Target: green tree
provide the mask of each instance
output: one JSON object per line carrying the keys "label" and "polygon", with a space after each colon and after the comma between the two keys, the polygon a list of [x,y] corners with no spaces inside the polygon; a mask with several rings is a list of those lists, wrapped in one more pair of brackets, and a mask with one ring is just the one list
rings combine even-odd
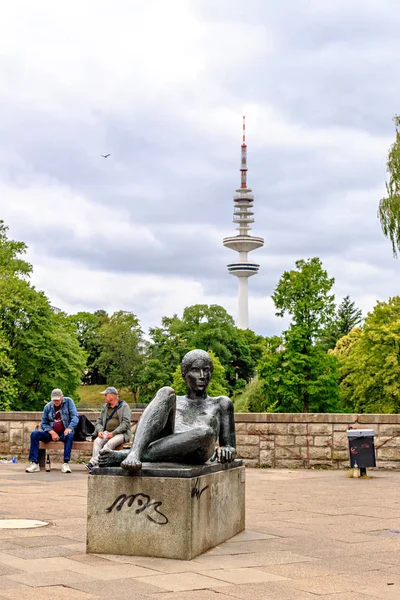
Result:
{"label": "green tree", "polygon": [[384,235],[390,239],[392,246],[393,254],[396,258],[400,247],[400,116],[396,115],[393,120],[395,124],[396,134],[395,140],[389,151],[387,161],[387,171],[389,174],[389,180],[386,184],[387,196],[381,199],[379,204],[378,213]]}
{"label": "green tree", "polygon": [[176,367],[186,352],[193,348],[198,348],[207,351],[212,350],[218,357],[224,369],[228,389],[231,393],[236,387],[242,385],[242,380],[248,381],[254,374],[257,362],[262,353],[263,338],[249,331],[245,332],[236,328],[233,319],[222,306],[215,305],[198,305],[186,307],[180,320],[176,315],[171,318],[163,317],[162,326],[150,330],[151,342],[149,352],[150,358],[159,360],[163,367],[165,373],[172,377]]}
{"label": "green tree", "polygon": [[100,373],[106,380],[108,385],[112,385],[116,387],[126,387],[131,390],[134,401],[141,381],[141,373],[144,358],[143,353],[143,335],[138,318],[131,312],[117,311],[109,319],[99,330],[99,340],[100,354],[95,363]]}
{"label": "green tree", "polygon": [[8,239],[8,227],[5,225],[3,220],[0,220],[0,275],[3,281],[7,278],[13,277],[28,278],[32,271],[32,266],[20,257],[21,254],[25,254],[27,247],[25,243]]}
{"label": "green tree", "polygon": [[87,363],[83,382],[92,385],[105,383],[105,378],[100,374],[97,362],[101,352],[100,347],[100,338],[99,334],[101,326],[109,320],[106,311],[96,311],[95,313],[85,312],[79,312],[73,315],[67,317],[68,321],[72,324],[74,333],[76,336],[80,346],[84,350],[87,355]]}
{"label": "green tree", "polygon": [[0,222],[0,327],[3,337],[6,341],[6,352],[9,364],[5,366],[9,390],[12,383],[12,393],[8,392],[10,408],[20,410],[42,410],[43,402],[48,400],[52,388],[61,387],[65,394],[73,396],[76,392],[85,363],[85,356],[74,337],[59,317],[55,315],[45,295],[31,286],[28,279],[33,267],[19,256],[26,251],[26,244],[7,239],[8,228]]}
{"label": "green tree", "polygon": [[257,375],[251,382],[247,384],[244,390],[239,394],[234,396],[234,408],[236,413],[253,413],[276,412],[277,406],[277,402],[270,402],[265,393],[263,382]]}
{"label": "green tree", "polygon": [[165,386],[172,386],[173,376],[164,370],[162,362],[158,359],[145,357],[144,360],[143,366],[140,373],[140,381],[137,396],[137,402],[142,403],[148,403],[152,400],[159,389]]}
{"label": "green tree", "polygon": [[363,413],[398,413],[400,408],[400,296],[390,298],[387,302],[378,302],[373,311],[367,315],[363,327],[354,329],[339,341],[331,354],[339,359],[341,381],[340,386],[340,394],[344,407],[348,410]]}
{"label": "green tree", "polygon": [[0,410],[3,411],[9,410],[17,398],[17,386],[14,377],[15,369],[14,364],[10,357],[10,347],[2,331],[0,329]]}
{"label": "green tree", "polygon": [[284,333],[282,339],[277,337],[267,340],[267,350],[259,365],[259,374],[264,383],[263,388],[270,403],[276,404],[278,412],[328,412],[336,409],[338,404],[338,391],[336,361],[335,357],[327,355],[317,342],[323,329],[330,324],[335,311],[334,297],[330,292],[334,282],[323,268],[319,258],[313,258],[306,261],[302,260],[296,262],[296,269],[283,274],[272,297],[277,310],[276,315],[282,317],[287,313],[292,319],[290,326]]}
{"label": "green tree", "polygon": [[177,364],[179,364],[185,353],[188,351],[189,347],[186,334],[183,330],[182,321],[175,315],[172,317],[162,317],[161,327],[149,328],[149,336],[151,341],[148,350],[148,355],[150,359],[158,361],[158,364],[169,381],[172,381],[173,375]]}
{"label": "green tree", "polygon": [[[212,397],[224,396],[228,395],[224,369],[219,359],[213,351],[209,351],[213,364],[214,369],[210,383],[207,390],[208,395]],[[178,365],[174,373],[172,386],[177,394],[181,396],[186,395],[187,391],[187,385],[182,376],[180,364]]]}
{"label": "green tree", "polygon": [[333,320],[322,332],[320,340],[322,347],[326,350],[335,348],[336,344],[339,339],[347,334],[362,321],[362,314],[361,309],[357,308],[354,302],[352,302],[348,294],[343,300],[337,309],[336,314]]}

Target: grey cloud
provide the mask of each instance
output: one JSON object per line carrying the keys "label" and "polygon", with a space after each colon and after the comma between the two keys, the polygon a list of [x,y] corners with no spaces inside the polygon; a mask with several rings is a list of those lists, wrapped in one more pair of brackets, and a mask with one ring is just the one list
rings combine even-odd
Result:
{"label": "grey cloud", "polygon": [[[361,131],[378,141],[395,137],[391,118],[398,109],[397,65],[400,57],[400,8],[396,1],[368,2],[353,1],[326,3],[287,0],[279,3],[250,0],[245,5],[235,0],[195,2],[198,18],[206,23],[242,23],[262,27],[273,50],[264,49],[247,65],[220,66],[217,39],[214,64],[186,89],[177,90],[174,99],[149,94],[148,102],[134,108],[131,114],[114,107],[94,108],[82,97],[82,111],[78,104],[61,113],[35,108],[25,101],[2,101],[3,132],[0,141],[0,178],[16,187],[44,179],[67,187],[99,207],[111,207],[115,214],[124,214],[132,229],[132,239],[120,238],[116,244],[107,240],[87,222],[88,236],[78,235],[72,226],[60,223],[57,240],[44,225],[19,224],[26,242],[34,246],[37,254],[71,261],[90,270],[165,277],[182,276],[201,282],[207,295],[214,295],[216,299],[237,294],[237,281],[227,273],[226,265],[235,260],[235,253],[222,247],[222,237],[235,233],[232,217],[234,191],[239,184],[240,118],[238,113],[238,142],[190,123],[181,107],[206,119],[212,106],[238,111],[247,104],[273,108],[291,126],[321,133],[321,144],[292,146],[287,138],[267,145],[269,132],[255,132],[267,143],[249,141],[249,182],[255,193],[255,222],[252,233],[265,237],[265,247],[251,255],[261,265],[259,276],[249,279],[250,294],[257,299],[271,294],[283,270],[293,268],[295,260],[319,255],[330,266],[339,288],[357,294],[393,295],[398,264],[392,260],[389,242],[384,239],[375,213],[380,195],[376,191],[376,207],[368,200],[363,211],[354,196],[383,188],[385,173],[385,156],[380,150],[347,154],[323,144],[338,127],[355,135]],[[267,312],[255,322],[260,332],[273,329],[274,319]],[[378,274],[360,269],[356,275],[341,266],[353,263],[376,266]],[[143,243],[134,229],[146,225],[156,240]],[[201,87],[205,83],[215,87],[215,97],[202,98]],[[203,227],[202,234],[192,235],[191,224]],[[237,42],[249,48],[253,39],[246,38]],[[146,300],[138,299],[138,310],[146,310]],[[70,305],[81,300],[70,291]],[[110,159],[104,160],[99,155],[111,151]]]}

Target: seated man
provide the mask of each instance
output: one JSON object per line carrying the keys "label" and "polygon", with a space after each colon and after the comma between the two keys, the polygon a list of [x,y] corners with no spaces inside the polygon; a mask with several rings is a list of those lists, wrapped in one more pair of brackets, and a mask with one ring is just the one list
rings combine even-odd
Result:
{"label": "seated man", "polygon": [[103,393],[106,402],[103,406],[95,428],[94,436],[97,436],[94,442],[93,449],[93,455],[86,467],[89,471],[98,464],[98,456],[101,449],[114,449],[125,442],[129,442],[131,438],[131,410],[129,406],[126,402],[119,400],[117,388],[112,387],[107,387]]}
{"label": "seated man", "polygon": [[41,425],[41,430],[36,430],[31,433],[30,452],[29,459],[32,463],[26,470],[27,473],[40,472],[39,461],[39,445],[40,441],[47,442],[61,440],[64,444],[64,463],[61,470],[64,473],[72,473],[69,464],[74,436],[74,432],[79,420],[78,412],[72,399],[68,397],[64,397],[63,392],[59,389],[54,389],[51,393],[51,401],[45,405],[42,416]]}
{"label": "seated man", "polygon": [[139,470],[144,462],[171,462],[195,465],[203,464],[211,458],[215,451],[216,442],[219,442],[217,457],[219,462],[231,462],[235,454],[235,433],[233,405],[230,399],[224,396],[211,398],[207,394],[207,387],[210,381],[213,369],[212,360],[208,353],[202,350],[193,350],[185,355],[181,364],[182,375],[188,387],[187,396],[177,396],[171,387],[162,387],[143,413],[136,430],[132,448],[127,451],[114,451],[102,450],[99,457],[99,467],[120,466],[131,471]]}

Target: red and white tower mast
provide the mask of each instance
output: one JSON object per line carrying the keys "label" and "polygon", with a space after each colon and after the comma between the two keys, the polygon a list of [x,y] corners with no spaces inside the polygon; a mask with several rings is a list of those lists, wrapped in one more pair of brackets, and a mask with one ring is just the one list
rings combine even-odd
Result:
{"label": "red and white tower mast", "polygon": [[241,149],[241,186],[236,191],[234,198],[234,212],[233,223],[237,224],[238,235],[224,238],[223,242],[224,246],[238,252],[238,261],[228,265],[228,272],[238,278],[238,327],[242,329],[248,329],[248,278],[258,273],[259,265],[248,261],[248,253],[264,245],[264,239],[260,237],[256,237],[249,234],[251,230],[250,224],[254,222],[254,213],[252,212],[254,197],[251,189],[247,187],[247,150],[245,130],[245,118],[243,115],[243,133]]}

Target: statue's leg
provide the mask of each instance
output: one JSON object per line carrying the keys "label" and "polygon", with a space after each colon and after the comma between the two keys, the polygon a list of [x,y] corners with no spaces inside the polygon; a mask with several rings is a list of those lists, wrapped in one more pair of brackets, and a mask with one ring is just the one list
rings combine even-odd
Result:
{"label": "statue's leg", "polygon": [[151,443],[164,437],[173,434],[174,429],[176,406],[176,396],[174,390],[169,387],[164,387],[159,390],[154,398],[146,408],[143,413],[136,429],[133,445],[128,455],[121,464],[122,467],[133,471],[140,469],[144,453]]}
{"label": "statue's leg", "polygon": [[186,464],[204,464],[213,454],[216,442],[216,436],[215,431],[212,427],[204,426],[200,426],[184,432],[173,434],[153,442],[143,453],[143,460],[151,462],[176,462]]}

